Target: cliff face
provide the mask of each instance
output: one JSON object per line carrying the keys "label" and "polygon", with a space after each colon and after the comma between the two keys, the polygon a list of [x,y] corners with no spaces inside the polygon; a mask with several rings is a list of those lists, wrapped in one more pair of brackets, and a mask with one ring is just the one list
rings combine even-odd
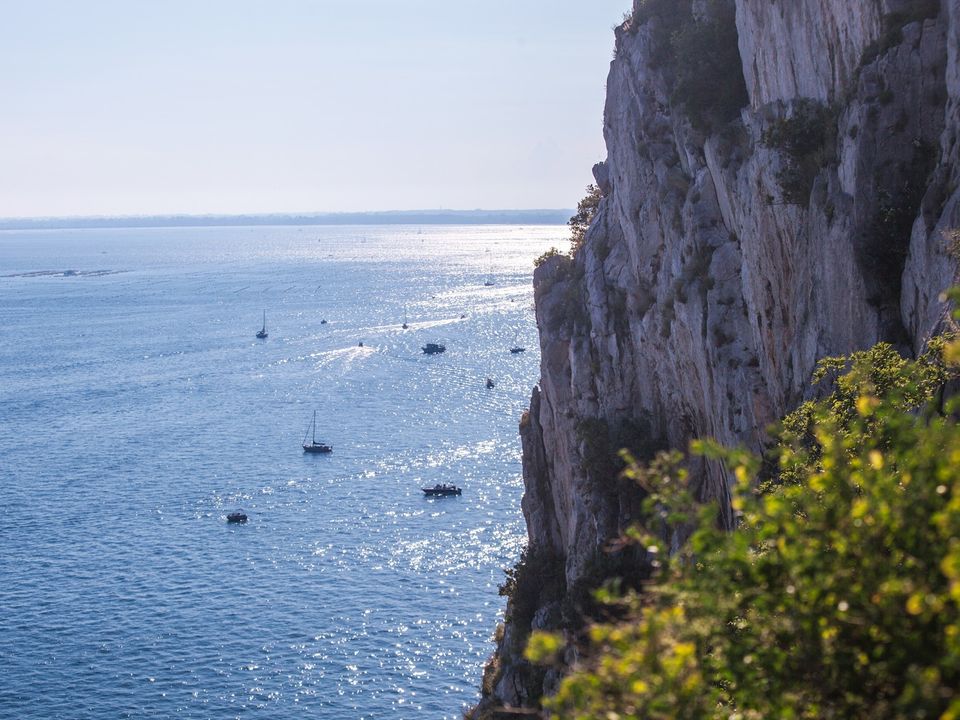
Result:
{"label": "cliff face", "polygon": [[[562,561],[565,593],[594,580],[606,545],[636,517],[637,491],[614,481],[597,456],[622,445],[643,453],[660,445],[684,449],[692,438],[707,436],[760,451],[766,429],[812,392],[808,381],[818,359],[890,341],[912,354],[949,321],[939,294],[956,280],[959,239],[949,232],[960,224],[960,57],[960,0],[735,0],[735,19],[747,103],[732,121],[697,130],[677,106],[674,82],[678,58],[663,59],[663,20],[638,1],[633,20],[616,31],[617,53],[611,65],[604,122],[608,159],[593,170],[605,197],[576,258],[553,258],[537,269],[534,280],[542,356],[541,379],[522,427],[526,492],[523,503],[531,545]],[[545,679],[527,672],[512,643],[502,643],[484,706],[534,704]],[[533,627],[564,625],[563,612],[549,612],[565,599],[541,592],[538,612],[519,617],[509,611],[507,634],[515,639]],[[699,495],[726,503],[728,479],[721,467],[703,464],[692,468]],[[708,0],[693,0],[693,16],[704,19],[714,6]],[[644,560],[634,557],[626,565],[640,574]]]}

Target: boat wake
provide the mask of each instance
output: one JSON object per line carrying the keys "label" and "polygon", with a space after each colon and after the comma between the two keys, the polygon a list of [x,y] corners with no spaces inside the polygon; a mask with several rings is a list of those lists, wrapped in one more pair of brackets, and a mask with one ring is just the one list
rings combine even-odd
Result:
{"label": "boat wake", "polygon": [[9,274],[1,276],[7,278],[23,278],[46,277],[100,277],[109,275],[120,274],[129,271],[123,270],[111,270],[107,269],[93,270],[78,270],[69,269],[65,270],[43,270]]}

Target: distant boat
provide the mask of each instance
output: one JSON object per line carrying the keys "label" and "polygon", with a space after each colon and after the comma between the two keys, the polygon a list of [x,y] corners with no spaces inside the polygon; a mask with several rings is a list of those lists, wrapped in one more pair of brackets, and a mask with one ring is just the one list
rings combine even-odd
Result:
{"label": "distant boat", "polygon": [[492,389],[495,387],[495,383],[492,379],[488,377],[486,380],[486,388],[488,389]]}
{"label": "distant boat", "polygon": [[444,345],[439,344],[435,343],[427,343],[422,349],[423,353],[431,355],[436,354],[444,353],[446,349]]}
{"label": "distant boat", "polygon": [[248,519],[248,517],[242,509],[239,509],[233,512],[232,512],[227,515],[227,523],[235,523],[239,524],[246,523]]}
{"label": "distant boat", "polygon": [[[319,454],[332,452],[333,448],[331,445],[317,442],[315,437],[316,425],[316,411],[314,411],[313,419],[305,434],[302,445],[305,453]],[[306,443],[308,434],[311,438],[310,444]]]}
{"label": "distant boat", "polygon": [[421,488],[423,493],[428,496],[435,496],[439,497],[446,496],[458,496],[462,494],[462,490],[454,485],[449,485],[445,484],[438,484],[430,488]]}
{"label": "distant boat", "polygon": [[256,338],[261,339],[267,339],[268,335],[265,322],[265,309],[263,315],[263,325],[261,330],[256,333]]}
{"label": "distant boat", "polygon": [[406,308],[406,306],[404,309],[404,321],[401,328],[405,330],[409,328]]}
{"label": "distant boat", "polygon": [[325,325],[329,322],[325,319],[322,319],[320,323],[321,325]]}
{"label": "distant boat", "polygon": [[513,342],[514,344],[510,351],[513,354],[517,354],[525,352],[525,347],[519,346],[517,342],[519,334],[519,329],[515,334]]}

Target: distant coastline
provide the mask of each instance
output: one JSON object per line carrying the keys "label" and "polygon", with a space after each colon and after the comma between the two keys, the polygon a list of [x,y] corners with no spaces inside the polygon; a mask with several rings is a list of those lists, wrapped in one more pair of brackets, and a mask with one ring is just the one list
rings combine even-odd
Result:
{"label": "distant coastline", "polygon": [[547,225],[564,225],[574,211],[567,209],[537,209],[533,210],[444,210],[279,214],[223,215],[94,216],[88,217],[12,218],[0,218],[0,230],[84,229],[89,228],[138,228],[264,226],[357,225]]}

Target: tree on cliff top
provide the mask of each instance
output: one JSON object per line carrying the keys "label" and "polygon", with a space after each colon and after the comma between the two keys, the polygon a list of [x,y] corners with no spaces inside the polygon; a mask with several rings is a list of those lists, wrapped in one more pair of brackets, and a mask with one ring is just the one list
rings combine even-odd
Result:
{"label": "tree on cliff top", "polygon": [[602,195],[600,188],[594,184],[589,184],[586,189],[587,195],[578,203],[577,212],[568,222],[571,232],[571,254],[575,254],[583,244],[587,232],[597,212]]}
{"label": "tree on cliff top", "polygon": [[[655,533],[636,528],[631,536],[658,559],[659,573],[641,596],[606,599],[620,603],[629,620],[592,628],[587,663],[565,680],[549,707],[556,717],[677,719],[852,718],[923,718],[960,719],[960,437],[959,401],[943,403],[938,389],[955,376],[960,343],[933,342],[930,351],[917,361],[904,360],[888,345],[823,363],[822,376],[835,378],[831,396],[804,405],[786,420],[780,435],[780,481],[758,491],[754,477],[760,463],[749,455],[700,442],[693,451],[724,461],[738,479],[733,506],[740,516],[740,530],[729,534],[716,529],[716,508],[698,508],[686,491],[686,477],[680,455],[664,455],[650,467],[633,466],[628,472],[648,493],[651,530],[665,522],[690,522],[697,528],[687,547],[670,557]],[[561,649],[561,639],[543,634],[532,637],[527,655],[543,661]]]}

